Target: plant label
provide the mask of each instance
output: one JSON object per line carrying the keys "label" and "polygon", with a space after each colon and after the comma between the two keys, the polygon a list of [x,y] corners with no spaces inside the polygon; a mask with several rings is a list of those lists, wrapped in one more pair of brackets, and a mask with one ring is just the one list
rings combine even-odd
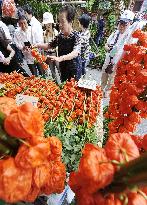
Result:
{"label": "plant label", "polygon": [[0,89],[4,88],[5,85],[0,83]]}
{"label": "plant label", "polygon": [[33,106],[36,107],[37,107],[38,99],[37,97],[25,95],[19,94],[17,94],[16,97],[16,104],[19,105],[23,104],[27,102],[32,103]]}
{"label": "plant label", "polygon": [[78,87],[89,89],[94,90],[96,90],[97,82],[94,80],[90,80],[80,79],[78,82]]}

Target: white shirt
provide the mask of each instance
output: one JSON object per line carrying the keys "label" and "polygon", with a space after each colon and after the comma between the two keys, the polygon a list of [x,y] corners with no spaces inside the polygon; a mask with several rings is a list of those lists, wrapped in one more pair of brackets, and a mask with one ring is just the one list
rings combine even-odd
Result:
{"label": "white shirt", "polygon": [[43,30],[40,22],[33,16],[31,19],[30,23],[31,27],[31,42],[30,40],[31,44],[43,43],[44,42],[43,35]]}
{"label": "white shirt", "polygon": [[[128,39],[128,35],[130,34],[128,30],[122,34],[118,32],[120,31],[118,30],[117,30],[113,32],[109,37],[107,41],[108,46],[109,45],[114,45],[112,44],[116,43],[113,48],[110,52],[107,52],[104,64],[102,70],[104,71],[107,67],[110,61],[110,56],[113,57],[112,62],[114,65],[115,66],[117,64],[121,57],[123,53],[123,49],[125,44],[126,44]],[[117,42],[115,42],[118,34],[119,34]]]}
{"label": "white shirt", "polygon": [[[142,21],[140,22],[136,22],[130,26],[129,27],[123,34],[119,34],[119,36],[118,40],[116,44],[110,52],[109,54],[109,51],[106,55],[105,61],[102,70],[104,71],[107,67],[110,61],[110,56],[114,57],[112,61],[115,67],[117,63],[118,63],[122,56],[124,52],[124,45],[128,44],[137,43],[138,39],[133,38],[132,35],[134,31],[138,29],[142,29],[146,24],[147,23],[146,21]],[[107,41],[107,44],[110,45],[114,43],[117,35],[119,31],[118,30],[114,32],[110,35],[110,36]]]}
{"label": "white shirt", "polygon": [[0,22],[0,27],[4,30],[6,38],[9,40],[12,40],[9,30],[5,23],[4,24],[1,20]]}
{"label": "white shirt", "polygon": [[15,31],[14,36],[14,43],[16,44],[17,48],[21,50],[23,52],[24,58],[27,62],[27,64],[32,64],[34,63],[34,59],[31,54],[31,51],[29,52],[25,50],[23,50],[24,45],[25,47],[24,42],[29,42],[27,41],[31,42],[31,28],[30,25],[26,31],[23,31],[20,27]]}

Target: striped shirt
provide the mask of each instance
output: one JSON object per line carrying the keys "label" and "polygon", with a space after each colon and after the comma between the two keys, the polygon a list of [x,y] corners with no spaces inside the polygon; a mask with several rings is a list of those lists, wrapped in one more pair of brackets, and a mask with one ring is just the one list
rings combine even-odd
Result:
{"label": "striped shirt", "polygon": [[86,30],[81,32],[80,34],[81,42],[81,57],[86,60],[90,59],[89,58],[90,46],[89,42],[90,38],[90,32],[87,28]]}

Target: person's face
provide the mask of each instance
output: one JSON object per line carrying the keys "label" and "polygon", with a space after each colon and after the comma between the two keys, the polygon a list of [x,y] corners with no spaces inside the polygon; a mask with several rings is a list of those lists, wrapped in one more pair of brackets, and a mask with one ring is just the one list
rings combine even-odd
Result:
{"label": "person's face", "polygon": [[123,22],[119,22],[118,27],[119,32],[122,34],[125,32],[129,25],[129,23]]}
{"label": "person's face", "polygon": [[25,13],[25,17],[28,18],[26,19],[30,21],[31,19],[31,15],[29,15],[26,11]]}
{"label": "person's face", "polygon": [[52,29],[52,25],[53,24],[49,23],[45,25],[46,29],[46,30],[51,31]]}
{"label": "person's face", "polygon": [[25,20],[20,20],[19,23],[19,27],[24,31],[26,31],[28,27],[27,21],[24,19]]}
{"label": "person's face", "polygon": [[80,21],[78,22],[79,24],[79,28],[82,29],[83,28],[81,24],[80,25]]}
{"label": "person's face", "polygon": [[68,22],[66,16],[67,14],[64,12],[63,12],[59,14],[59,25],[60,29],[63,34],[68,34],[69,30],[69,28],[71,25],[72,24]]}

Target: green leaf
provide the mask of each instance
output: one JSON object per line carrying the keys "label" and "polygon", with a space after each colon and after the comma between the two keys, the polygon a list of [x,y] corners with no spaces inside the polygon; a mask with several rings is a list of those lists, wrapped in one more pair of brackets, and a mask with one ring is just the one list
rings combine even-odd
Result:
{"label": "green leaf", "polygon": [[6,203],[4,201],[0,200],[0,205],[6,205]]}

